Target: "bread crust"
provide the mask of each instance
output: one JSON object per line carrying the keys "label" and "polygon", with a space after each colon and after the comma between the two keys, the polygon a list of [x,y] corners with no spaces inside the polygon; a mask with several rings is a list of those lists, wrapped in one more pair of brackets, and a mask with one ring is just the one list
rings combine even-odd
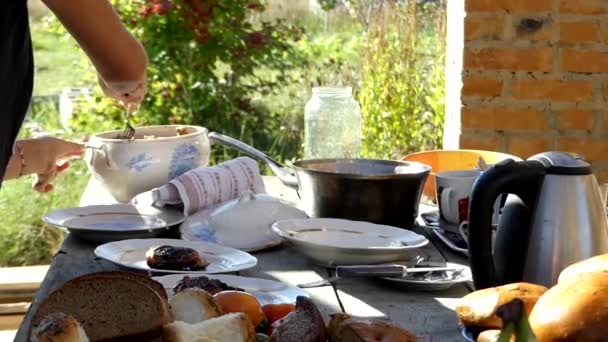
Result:
{"label": "bread crust", "polygon": [[608,272],[608,254],[604,254],[589,258],[573,264],[565,268],[560,274],[558,280],[558,284],[573,279],[577,279],[580,275],[588,273]]}
{"label": "bread crust", "polygon": [[129,279],[138,281],[142,282],[150,287],[154,290],[162,297],[166,300],[168,299],[167,292],[162,284],[157,281],[146,275],[141,273],[122,271],[101,271],[80,276],[71,280],[71,281],[75,281],[79,279],[85,279],[91,277],[99,278],[101,277],[118,278]]}
{"label": "bread crust", "polygon": [[479,290],[471,293],[463,297],[456,306],[456,312],[463,325],[473,327],[482,327],[490,329],[500,329],[502,326],[502,322],[496,314],[496,310],[501,306],[516,298],[523,300],[525,313],[529,314],[536,303],[539,299],[548,289],[543,286],[524,282],[520,282],[496,287]]}
{"label": "bread crust", "polygon": [[593,342],[606,341],[608,337],[608,272],[582,274],[575,279],[565,280],[548,290],[540,299],[532,311],[529,318],[532,329],[536,336],[538,341],[547,342],[563,342],[578,341]]}
{"label": "bread crust", "polygon": [[388,320],[372,318],[355,318],[343,313],[332,314],[328,329],[328,340],[331,342],[372,342],[376,341],[389,342],[413,342],[418,340],[415,335],[392,322]]}

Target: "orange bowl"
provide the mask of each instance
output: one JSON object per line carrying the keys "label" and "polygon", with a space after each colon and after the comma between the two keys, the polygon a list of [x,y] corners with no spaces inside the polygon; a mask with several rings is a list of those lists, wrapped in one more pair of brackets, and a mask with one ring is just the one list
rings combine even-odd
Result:
{"label": "orange bowl", "polygon": [[435,174],[439,172],[458,170],[471,170],[477,168],[480,156],[489,165],[495,164],[506,159],[512,159],[516,161],[521,161],[522,159],[513,155],[498,152],[479,150],[464,150],[434,150],[414,153],[401,158],[405,161],[416,161],[430,166],[431,170],[423,189],[423,196],[427,200],[435,201],[436,196],[435,181]]}

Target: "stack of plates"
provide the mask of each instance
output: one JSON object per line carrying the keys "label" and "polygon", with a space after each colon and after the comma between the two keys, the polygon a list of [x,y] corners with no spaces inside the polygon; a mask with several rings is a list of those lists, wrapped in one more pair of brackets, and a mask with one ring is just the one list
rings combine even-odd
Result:
{"label": "stack of plates", "polygon": [[148,238],[157,237],[167,232],[168,228],[175,226],[184,221],[184,215],[180,211],[149,206],[142,206],[123,204],[115,204],[111,205],[96,205],[63,209],[50,212],[45,215],[43,219],[45,223],[68,230],[70,233],[82,238],[96,242],[103,242],[137,238]]}

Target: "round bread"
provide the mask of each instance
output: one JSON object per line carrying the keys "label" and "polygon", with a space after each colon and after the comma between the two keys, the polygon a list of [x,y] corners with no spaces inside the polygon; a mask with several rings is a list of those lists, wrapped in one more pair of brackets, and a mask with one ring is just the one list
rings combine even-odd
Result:
{"label": "round bread", "polygon": [[59,312],[55,312],[45,317],[34,332],[32,337],[32,341],[37,342],[88,342],[89,340],[82,326],[71,316]]}
{"label": "round bread", "polygon": [[576,279],[582,274],[596,272],[608,272],[608,254],[604,254],[589,258],[573,264],[564,269],[560,274],[558,279],[558,283],[560,283],[572,279]]}
{"label": "round bread", "polygon": [[479,290],[471,293],[462,298],[456,307],[456,312],[463,325],[473,327],[479,327],[500,329],[502,326],[502,321],[496,314],[496,310],[501,306],[516,298],[522,299],[526,314],[529,314],[538,300],[548,289],[544,286],[528,283],[521,282],[496,287]]}
{"label": "round bread", "polygon": [[608,337],[608,273],[583,273],[579,278],[559,283],[546,292],[536,304],[529,318],[531,327],[538,341],[546,342],[561,341],[559,342],[578,341],[594,342],[606,341]]}

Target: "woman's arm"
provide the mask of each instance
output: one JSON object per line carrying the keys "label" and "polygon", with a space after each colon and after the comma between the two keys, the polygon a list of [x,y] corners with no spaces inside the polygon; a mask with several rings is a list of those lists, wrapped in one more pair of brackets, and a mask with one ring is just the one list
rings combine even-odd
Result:
{"label": "woman's arm", "polygon": [[122,87],[128,92],[145,83],[145,78],[147,63],[146,53],[140,42],[131,35],[122,23],[119,17],[108,0],[42,0],[58,18],[79,44],[91,60],[106,85],[112,88]]}

